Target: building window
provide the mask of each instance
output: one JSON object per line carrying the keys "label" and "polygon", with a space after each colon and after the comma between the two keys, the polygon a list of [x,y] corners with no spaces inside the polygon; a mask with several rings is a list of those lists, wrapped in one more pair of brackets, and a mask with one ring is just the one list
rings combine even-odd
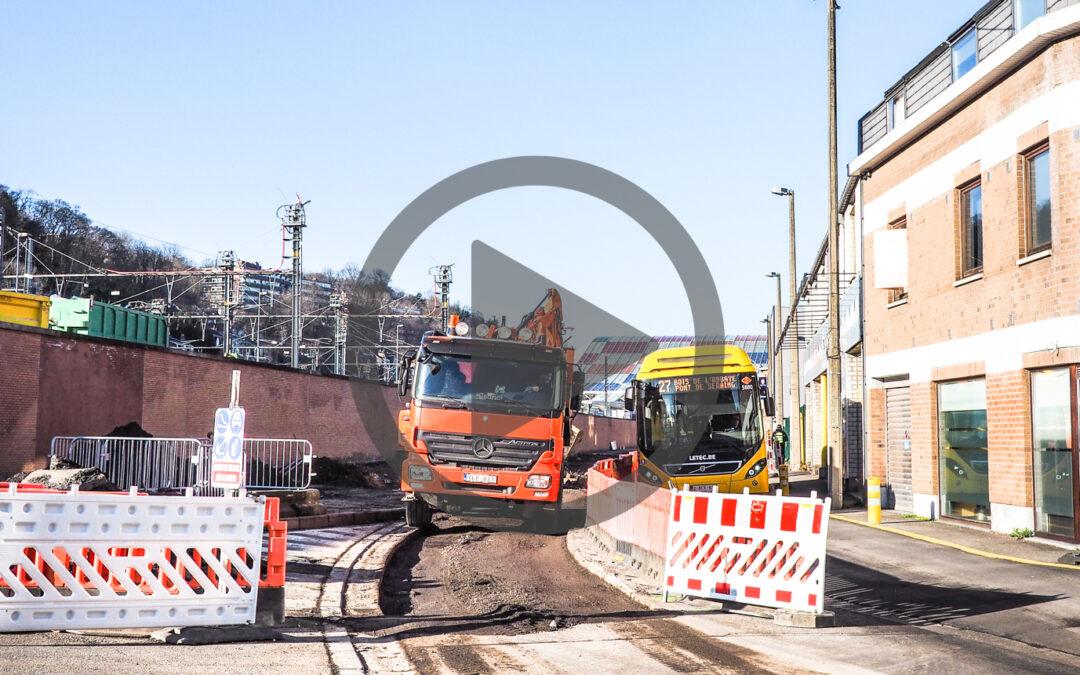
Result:
{"label": "building window", "polygon": [[887,127],[890,131],[905,120],[905,101],[903,93],[899,93],[888,100],[887,109]]}
{"label": "building window", "polygon": [[973,28],[960,37],[952,46],[953,80],[955,81],[971,70],[977,64],[977,51],[976,30]]}
{"label": "building window", "polygon": [[[901,287],[897,288],[888,288],[888,303],[892,304],[908,298],[907,287]],[[894,230],[901,229],[906,230],[907,221],[906,216],[902,216],[888,225],[888,230]]]}
{"label": "building window", "polygon": [[943,515],[980,521],[990,521],[988,478],[986,390],[984,378],[965,381],[943,383],[938,385],[941,511]]}
{"label": "building window", "polygon": [[981,272],[983,264],[983,220],[981,184],[977,182],[959,190],[959,201],[961,257],[960,276],[965,277]]}
{"label": "building window", "polygon": [[1046,0],[1014,0],[1014,10],[1015,30],[1020,31],[1036,19],[1044,15],[1046,11]]}
{"label": "building window", "polygon": [[1026,183],[1027,211],[1026,215],[1027,231],[1027,253],[1029,254],[1050,248],[1051,243],[1050,155],[1048,146],[1044,146],[1025,157],[1026,167],[1025,171]]}
{"label": "building window", "polygon": [[1073,443],[1073,418],[1071,398],[1072,380],[1070,367],[1031,372],[1034,500],[1037,531],[1057,536],[1074,538]]}

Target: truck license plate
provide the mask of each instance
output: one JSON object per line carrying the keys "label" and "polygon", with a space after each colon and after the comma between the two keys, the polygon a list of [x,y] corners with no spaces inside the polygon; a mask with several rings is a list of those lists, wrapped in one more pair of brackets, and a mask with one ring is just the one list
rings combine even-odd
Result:
{"label": "truck license plate", "polygon": [[486,474],[466,473],[463,476],[465,482],[485,484],[497,484],[497,475]]}

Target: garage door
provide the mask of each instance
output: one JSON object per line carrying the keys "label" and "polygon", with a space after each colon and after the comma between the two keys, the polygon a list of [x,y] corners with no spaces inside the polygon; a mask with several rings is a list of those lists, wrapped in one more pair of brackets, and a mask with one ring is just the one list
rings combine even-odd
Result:
{"label": "garage door", "polygon": [[910,440],[911,424],[909,387],[886,388],[886,477],[892,497],[891,507],[903,512],[912,512],[911,463],[911,445]]}

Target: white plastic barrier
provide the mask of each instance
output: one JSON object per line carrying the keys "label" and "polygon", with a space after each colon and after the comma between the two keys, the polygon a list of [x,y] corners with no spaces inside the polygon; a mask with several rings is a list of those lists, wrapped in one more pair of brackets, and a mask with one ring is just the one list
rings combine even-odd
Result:
{"label": "white plastic barrier", "polygon": [[673,496],[668,528],[664,591],[737,602],[818,613],[824,610],[824,573],[830,500],[765,495],[676,492]]}
{"label": "white plastic barrier", "polygon": [[131,494],[28,492],[17,492],[13,486],[0,493],[0,632],[90,628],[152,627],[243,624],[255,621],[264,510],[263,504],[250,497],[160,497]]}

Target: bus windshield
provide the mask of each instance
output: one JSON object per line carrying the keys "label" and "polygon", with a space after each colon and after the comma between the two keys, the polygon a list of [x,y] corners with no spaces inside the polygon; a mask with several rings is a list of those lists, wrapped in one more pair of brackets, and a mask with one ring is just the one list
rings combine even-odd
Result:
{"label": "bus windshield", "polygon": [[657,379],[646,381],[655,394],[649,397],[644,412],[647,447],[646,454],[655,461],[679,466],[675,473],[693,472],[690,467],[698,467],[701,473],[717,473],[738,468],[713,466],[728,463],[740,465],[757,451],[763,438],[763,426],[759,410],[756,377],[751,373],[742,373]]}
{"label": "bus windshield", "polygon": [[451,408],[520,414],[550,416],[560,414],[562,399],[562,369],[551,363],[501,359],[466,355],[431,354],[418,365],[416,392],[417,397]]}

